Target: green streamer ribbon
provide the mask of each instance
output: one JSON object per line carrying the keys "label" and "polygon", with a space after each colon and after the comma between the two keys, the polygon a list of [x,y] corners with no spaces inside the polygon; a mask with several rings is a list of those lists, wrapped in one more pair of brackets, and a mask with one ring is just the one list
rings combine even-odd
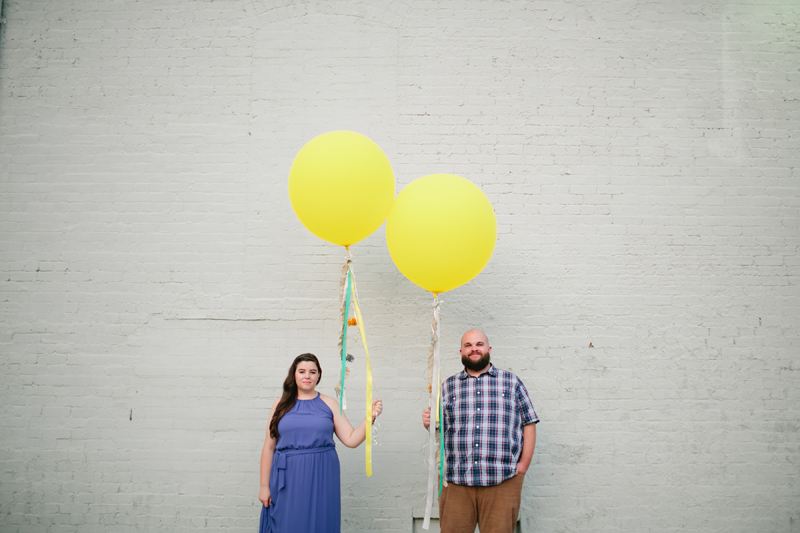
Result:
{"label": "green streamer ribbon", "polygon": [[340,416],[343,412],[343,409],[345,393],[345,383],[346,361],[347,351],[346,347],[347,343],[347,332],[349,315],[349,311],[351,295],[351,289],[352,279],[350,270],[348,266],[347,277],[345,288],[345,296],[346,294],[343,328],[342,357],[341,380],[340,414]]}
{"label": "green streamer ribbon", "polygon": [[443,485],[444,475],[444,470],[445,456],[444,452],[443,429],[443,402],[439,400],[439,432],[440,450],[439,473],[439,496],[441,496],[442,489]]}

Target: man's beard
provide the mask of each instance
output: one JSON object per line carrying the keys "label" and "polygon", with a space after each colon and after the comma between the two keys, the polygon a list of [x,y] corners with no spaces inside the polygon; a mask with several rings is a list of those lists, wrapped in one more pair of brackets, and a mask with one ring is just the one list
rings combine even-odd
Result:
{"label": "man's beard", "polygon": [[462,363],[465,368],[469,370],[476,371],[480,371],[484,369],[489,365],[490,361],[490,354],[486,351],[479,360],[475,361],[471,360],[468,354],[467,356],[462,355]]}

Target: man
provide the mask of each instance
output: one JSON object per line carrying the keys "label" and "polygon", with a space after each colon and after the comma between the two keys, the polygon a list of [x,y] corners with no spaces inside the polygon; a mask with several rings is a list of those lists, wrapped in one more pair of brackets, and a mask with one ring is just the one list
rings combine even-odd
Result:
{"label": "man", "polygon": [[[472,329],[462,335],[460,354],[465,370],[446,379],[442,386],[443,432],[447,487],[443,488],[439,501],[440,528],[443,533],[474,533],[477,522],[482,533],[513,533],[519,513],[522,484],[533,455],[538,419],[525,387],[515,374],[495,368],[490,361],[491,347],[486,336],[481,331]],[[423,425],[428,429],[430,424],[430,407],[422,413]]]}

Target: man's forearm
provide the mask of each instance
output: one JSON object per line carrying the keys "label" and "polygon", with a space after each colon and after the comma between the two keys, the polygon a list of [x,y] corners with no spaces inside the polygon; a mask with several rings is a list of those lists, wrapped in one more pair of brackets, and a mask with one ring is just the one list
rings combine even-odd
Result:
{"label": "man's forearm", "polygon": [[531,462],[535,446],[536,436],[536,424],[534,423],[523,426],[523,446],[521,455],[517,467],[517,472],[522,474],[526,472]]}

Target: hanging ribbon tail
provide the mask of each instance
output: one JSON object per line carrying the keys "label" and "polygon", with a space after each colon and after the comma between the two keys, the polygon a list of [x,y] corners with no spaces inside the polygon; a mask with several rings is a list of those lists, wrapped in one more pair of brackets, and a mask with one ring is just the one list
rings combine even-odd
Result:
{"label": "hanging ribbon tail", "polygon": [[[344,324],[348,321],[345,317],[345,290],[347,283],[347,276],[349,265],[347,259],[342,267],[339,288],[340,316],[341,327],[339,333],[337,348],[337,353],[341,353],[343,348],[343,343],[345,331]],[[334,386],[334,390],[337,400],[341,403],[342,381],[341,380]],[[346,380],[347,375],[346,373],[345,378]]]}
{"label": "hanging ribbon tail", "polygon": [[429,429],[429,462],[427,496],[425,513],[422,527],[425,531],[429,529],[433,503],[434,491],[438,476],[441,472],[437,468],[436,454],[438,447],[436,441],[436,427],[438,421],[440,428],[439,432],[440,442],[442,438],[441,430],[440,407],[441,401],[440,394],[441,390],[440,377],[439,344],[439,303],[438,294],[435,294],[433,307],[434,311],[432,326],[432,349],[430,353],[431,364],[429,364],[430,372],[430,381],[429,385],[430,397],[431,419]]}
{"label": "hanging ribbon tail", "polygon": [[347,274],[344,294],[345,298],[342,332],[342,355],[341,378],[340,416],[345,408],[345,389],[347,345],[347,332],[352,286],[352,277],[348,262]]}
{"label": "hanging ribbon tail", "polygon": [[357,322],[366,355],[366,429],[365,458],[366,476],[371,478],[372,472],[372,408],[373,380],[371,371],[370,360],[363,320],[357,300],[354,277],[351,285],[352,299],[354,306]]}
{"label": "hanging ribbon tail", "polygon": [[[444,441],[442,431],[443,426],[442,422],[443,418],[443,403],[441,400],[441,386],[439,389],[439,403],[438,401],[439,409],[437,415],[437,420],[439,423],[439,459],[439,496],[441,496],[443,485],[446,486],[446,483],[444,479],[445,464]],[[440,368],[439,383],[441,383],[441,370]]]}

